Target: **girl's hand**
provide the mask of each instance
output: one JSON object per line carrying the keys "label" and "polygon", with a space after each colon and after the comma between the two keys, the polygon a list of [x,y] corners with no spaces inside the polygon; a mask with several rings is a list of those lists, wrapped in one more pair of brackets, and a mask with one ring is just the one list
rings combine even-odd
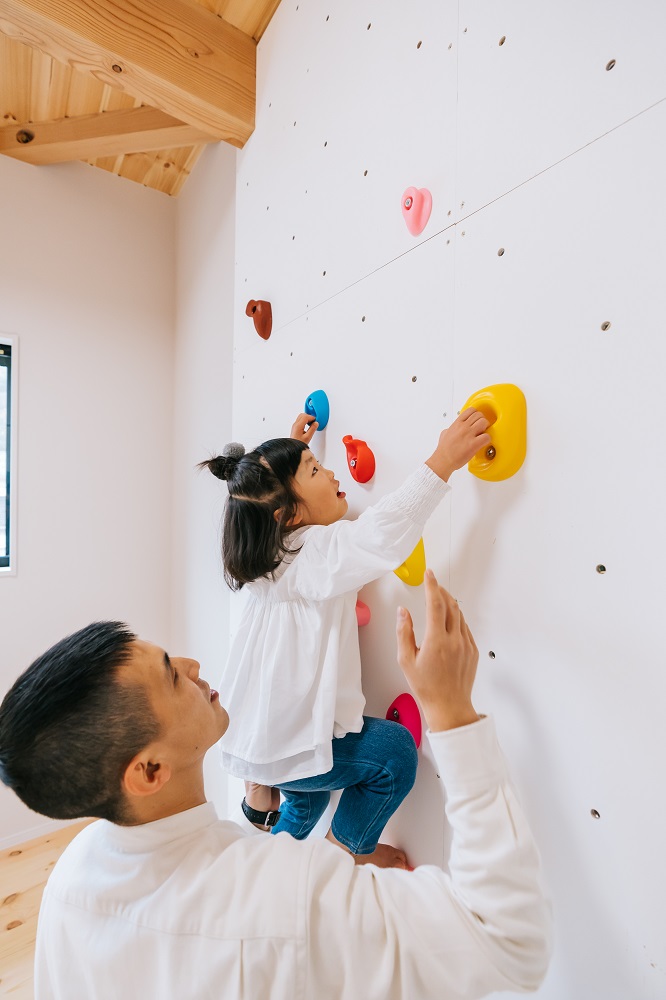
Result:
{"label": "girl's hand", "polygon": [[318,422],[312,420],[312,417],[304,413],[300,413],[296,419],[291,429],[289,436],[293,439],[301,441],[308,446],[318,426]]}
{"label": "girl's hand", "polygon": [[425,462],[442,480],[447,481],[453,472],[468,463],[477,452],[490,445],[491,439],[486,431],[490,423],[481,412],[471,407],[462,412],[450,427],[442,431],[435,453]]}
{"label": "girl's hand", "polygon": [[246,781],[245,786],[246,792],[245,797],[248,805],[252,808],[261,812],[278,811],[280,804],[280,794],[279,789],[272,787],[259,784],[254,782]]}

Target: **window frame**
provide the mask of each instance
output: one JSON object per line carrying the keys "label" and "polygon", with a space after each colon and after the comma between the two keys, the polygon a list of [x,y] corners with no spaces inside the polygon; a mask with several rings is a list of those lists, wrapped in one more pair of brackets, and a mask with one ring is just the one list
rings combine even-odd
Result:
{"label": "window frame", "polygon": [[17,572],[17,377],[18,342],[16,337],[0,332],[0,348],[9,348],[9,355],[0,355],[0,364],[9,370],[8,389],[8,405],[7,410],[9,421],[7,441],[8,453],[7,474],[9,487],[6,498],[7,510],[7,526],[8,556],[0,556],[0,578],[15,576]]}

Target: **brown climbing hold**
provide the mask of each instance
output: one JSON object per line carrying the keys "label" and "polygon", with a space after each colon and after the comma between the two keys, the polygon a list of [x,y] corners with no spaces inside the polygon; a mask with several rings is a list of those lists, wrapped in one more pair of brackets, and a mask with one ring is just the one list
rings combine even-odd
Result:
{"label": "brown climbing hold", "polygon": [[264,340],[268,340],[272,331],[272,308],[270,302],[262,300],[250,300],[246,307],[246,315],[253,318],[255,329],[259,336]]}

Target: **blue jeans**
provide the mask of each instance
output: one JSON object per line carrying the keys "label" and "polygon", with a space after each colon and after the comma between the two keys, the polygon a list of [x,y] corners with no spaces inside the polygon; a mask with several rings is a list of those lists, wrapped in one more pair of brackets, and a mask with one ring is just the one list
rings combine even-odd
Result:
{"label": "blue jeans", "polygon": [[281,818],[271,831],[274,835],[284,830],[300,841],[308,836],[326,809],[332,790],[344,789],[332,821],[333,836],[354,854],[368,854],[374,852],[384,826],[412,787],[415,779],[417,763],[417,750],[410,732],[401,724],[388,720],[364,717],[363,730],[332,740],[333,768],[325,774],[297,780],[278,785],[284,797],[281,807]]}

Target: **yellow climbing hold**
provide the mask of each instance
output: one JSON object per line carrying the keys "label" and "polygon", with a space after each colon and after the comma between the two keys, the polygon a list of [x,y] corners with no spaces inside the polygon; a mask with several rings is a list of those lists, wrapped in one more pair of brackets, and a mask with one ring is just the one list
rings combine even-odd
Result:
{"label": "yellow climbing hold", "polygon": [[477,391],[467,401],[461,411],[473,406],[482,412],[492,425],[488,428],[492,443],[478,452],[468,464],[469,472],[481,479],[491,481],[499,481],[507,479],[514,475],[523,464],[526,454],[527,414],[526,401],[523,392],[514,384],[497,384]]}
{"label": "yellow climbing hold", "polygon": [[413,551],[407,559],[394,571],[397,576],[406,583],[411,586],[420,586],[424,580],[426,565],[425,551],[424,546],[423,539],[421,538]]}

